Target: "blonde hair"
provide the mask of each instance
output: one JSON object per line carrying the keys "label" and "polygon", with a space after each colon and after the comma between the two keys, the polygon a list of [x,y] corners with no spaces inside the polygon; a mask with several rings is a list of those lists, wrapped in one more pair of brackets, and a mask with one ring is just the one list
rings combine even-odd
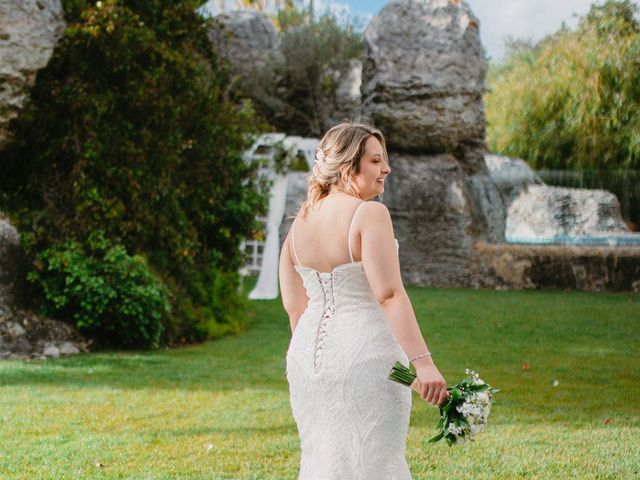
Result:
{"label": "blonde hair", "polygon": [[384,160],[388,162],[385,140],[381,132],[373,126],[362,123],[340,123],[327,131],[319,143],[312,172],[307,182],[308,187],[307,198],[300,208],[301,217],[305,217],[318,202],[329,194],[332,185],[336,185],[338,190],[356,197],[360,198],[352,183],[352,177],[360,172],[360,161],[365,151],[366,141],[372,136],[376,138],[382,146]]}

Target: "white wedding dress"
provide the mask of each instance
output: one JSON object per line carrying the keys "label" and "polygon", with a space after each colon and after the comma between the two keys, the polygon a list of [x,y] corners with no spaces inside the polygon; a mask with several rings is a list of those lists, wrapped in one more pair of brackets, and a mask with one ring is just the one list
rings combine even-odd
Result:
{"label": "white wedding dress", "polygon": [[408,358],[399,344],[371,290],[361,262],[354,262],[351,250],[351,235],[352,219],[349,231],[349,252],[352,262],[337,266],[330,272],[322,272],[300,265],[295,248],[295,220],[292,226],[292,242],[297,271],[301,276],[309,299],[307,308],[299,320],[292,336],[286,356],[286,371],[293,415],[297,425],[301,443],[301,456],[299,480],[410,480],[411,476],[405,457],[405,451],[411,407],[411,389],[387,379],[388,374],[396,360],[408,365]]}

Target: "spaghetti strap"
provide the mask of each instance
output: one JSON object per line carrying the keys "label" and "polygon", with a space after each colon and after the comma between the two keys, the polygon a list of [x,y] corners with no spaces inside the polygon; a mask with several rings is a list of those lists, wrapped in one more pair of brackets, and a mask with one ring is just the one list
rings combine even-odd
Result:
{"label": "spaghetti strap", "polygon": [[292,249],[295,257],[296,263],[297,261],[298,266],[302,266],[297,254],[295,246],[295,224],[297,220],[297,218],[293,221],[291,229],[292,237],[291,241],[292,245]]}
{"label": "spaghetti strap", "polygon": [[353,254],[352,256],[351,237],[352,229],[354,221],[355,218],[360,208],[365,202],[364,200],[362,203],[360,203],[354,212],[349,228],[348,235],[348,246],[351,263],[354,263]]}

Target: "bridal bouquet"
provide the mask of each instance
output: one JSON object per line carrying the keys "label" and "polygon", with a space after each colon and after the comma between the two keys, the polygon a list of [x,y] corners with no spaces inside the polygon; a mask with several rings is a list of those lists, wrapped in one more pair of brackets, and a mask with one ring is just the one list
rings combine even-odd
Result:
{"label": "bridal bouquet", "polygon": [[[451,396],[439,407],[441,416],[437,426],[438,433],[428,441],[434,443],[444,438],[450,447],[454,444],[461,444],[468,441],[473,441],[476,434],[485,429],[488,417],[493,400],[493,394],[500,391],[483,381],[475,371],[466,369],[464,374],[468,375],[453,387],[447,389]],[[397,361],[389,374],[389,379],[410,387],[418,392],[415,369],[411,364],[409,369]]]}

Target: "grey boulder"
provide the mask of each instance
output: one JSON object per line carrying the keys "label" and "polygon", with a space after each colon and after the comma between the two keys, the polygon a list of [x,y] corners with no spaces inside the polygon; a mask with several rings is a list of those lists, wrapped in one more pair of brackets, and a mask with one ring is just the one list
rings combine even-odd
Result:
{"label": "grey boulder", "polygon": [[65,28],[62,6],[60,0],[1,0],[0,5],[0,150],[10,141],[9,122],[18,115],[30,90],[34,83],[38,71],[46,66]]}
{"label": "grey boulder", "polygon": [[362,76],[363,115],[375,123],[385,134],[390,149],[426,153],[451,153],[462,146],[484,144],[485,121],[482,97],[485,87],[487,64],[479,33],[479,22],[466,3],[458,0],[396,0],[388,4],[370,23],[365,32],[365,57]]}
{"label": "grey boulder", "polygon": [[507,210],[506,234],[508,241],[528,241],[552,240],[561,237],[568,237],[630,232],[620,213],[620,205],[615,195],[607,191],[558,187],[543,185],[531,185],[516,198]]}

